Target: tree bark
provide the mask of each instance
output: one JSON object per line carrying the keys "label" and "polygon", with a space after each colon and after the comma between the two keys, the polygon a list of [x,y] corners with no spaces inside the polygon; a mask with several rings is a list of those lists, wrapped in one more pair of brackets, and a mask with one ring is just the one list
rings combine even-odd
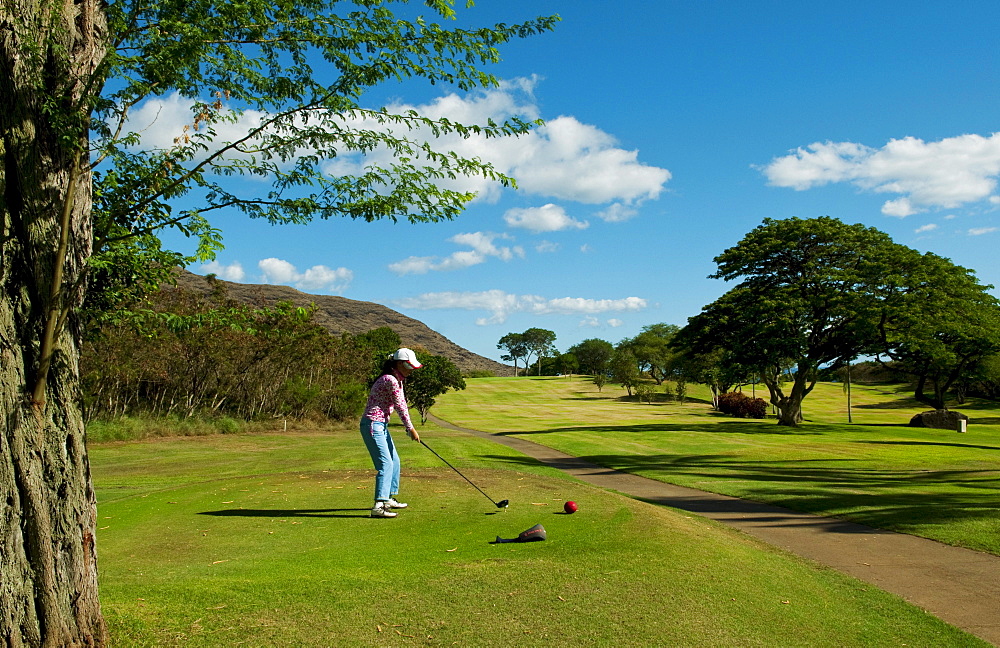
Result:
{"label": "tree bark", "polygon": [[[928,378],[927,373],[923,373],[918,376],[914,394],[915,400],[929,406],[935,410],[942,410],[947,409],[945,399],[938,381],[933,378]],[[934,395],[928,395],[926,389],[929,381]]]}
{"label": "tree bark", "polygon": [[812,387],[807,385],[808,381],[803,372],[799,371],[794,378],[791,391],[786,395],[781,386],[781,376],[777,373],[773,379],[762,375],[762,379],[769,391],[770,403],[776,407],[778,414],[778,425],[796,427],[804,421],[802,410],[802,403],[806,395],[811,391]]}
{"label": "tree bark", "polygon": [[779,400],[777,404],[778,416],[778,425],[796,427],[804,420],[802,413],[802,398],[795,399],[792,395]]}
{"label": "tree bark", "polygon": [[0,95],[5,99],[0,124],[0,414],[0,646],[99,646],[106,643],[106,630],[97,596],[96,506],[85,445],[85,431],[79,406],[78,353],[81,333],[71,312],[82,302],[84,269],[91,252],[91,176],[87,165],[87,118],[94,74],[104,55],[105,22],[96,0],[4,0],[0,5]]}

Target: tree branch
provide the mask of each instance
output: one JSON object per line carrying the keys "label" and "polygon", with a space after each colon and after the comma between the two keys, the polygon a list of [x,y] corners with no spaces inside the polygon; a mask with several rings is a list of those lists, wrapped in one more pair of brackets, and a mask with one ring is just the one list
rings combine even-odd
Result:
{"label": "tree branch", "polygon": [[44,409],[47,380],[54,353],[54,343],[57,332],[57,324],[66,320],[61,314],[62,281],[70,234],[70,224],[80,172],[81,151],[77,148],[70,174],[69,182],[60,221],[60,237],[55,257],[45,326],[41,342],[38,371],[32,395],[32,404],[38,414]]}

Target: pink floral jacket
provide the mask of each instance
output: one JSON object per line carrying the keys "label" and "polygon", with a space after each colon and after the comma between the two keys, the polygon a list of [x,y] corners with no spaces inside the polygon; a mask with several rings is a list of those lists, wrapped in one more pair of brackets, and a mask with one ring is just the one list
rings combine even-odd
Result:
{"label": "pink floral jacket", "polygon": [[380,376],[372,385],[365,409],[365,416],[371,420],[388,424],[394,408],[407,430],[413,427],[409,414],[402,386],[402,377],[394,371],[390,374]]}

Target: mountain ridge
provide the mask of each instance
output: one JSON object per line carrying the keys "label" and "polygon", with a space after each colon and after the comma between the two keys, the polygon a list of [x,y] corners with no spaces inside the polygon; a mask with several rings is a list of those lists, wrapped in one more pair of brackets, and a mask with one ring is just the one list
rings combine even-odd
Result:
{"label": "mountain ridge", "polygon": [[[228,298],[257,307],[272,306],[279,302],[289,302],[297,307],[315,304],[316,310],[313,321],[336,335],[347,333],[356,335],[387,325],[399,335],[403,346],[421,348],[432,354],[448,358],[464,373],[475,371],[488,371],[498,376],[513,376],[513,367],[476,354],[458,345],[418,320],[411,318],[378,303],[354,300],[338,296],[309,294],[287,286],[264,284],[244,284],[217,279],[225,288]],[[182,270],[176,274],[177,288],[208,294],[214,289],[207,277]]]}

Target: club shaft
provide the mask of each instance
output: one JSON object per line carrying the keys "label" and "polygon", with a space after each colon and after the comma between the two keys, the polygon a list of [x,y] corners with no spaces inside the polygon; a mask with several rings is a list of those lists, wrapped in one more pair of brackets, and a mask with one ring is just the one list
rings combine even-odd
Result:
{"label": "club shaft", "polygon": [[422,440],[419,442],[429,450],[443,462],[462,477],[495,505],[498,506],[496,502],[486,493],[473,482],[450,463],[435,451]]}

